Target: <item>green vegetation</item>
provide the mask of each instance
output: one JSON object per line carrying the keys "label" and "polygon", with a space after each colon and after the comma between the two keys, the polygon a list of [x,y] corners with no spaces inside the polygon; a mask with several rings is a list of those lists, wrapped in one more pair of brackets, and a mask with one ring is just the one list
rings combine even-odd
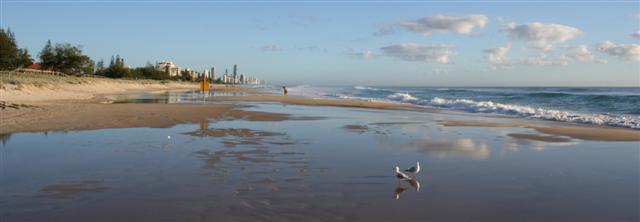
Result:
{"label": "green vegetation", "polygon": [[[83,54],[81,46],[75,46],[68,43],[58,43],[54,44],[49,40],[38,56],[42,70],[53,71],[60,73],[76,75],[91,75],[102,76],[110,78],[137,79],[168,80],[180,80],[191,81],[191,75],[185,72],[178,76],[171,77],[166,70],[158,70],[150,63],[143,67],[132,68],[126,65],[123,58],[118,55],[112,57],[108,67],[105,67],[103,59],[96,63],[88,56]],[[18,49],[14,34],[9,30],[0,29],[0,70],[13,70],[17,68],[24,68],[34,63],[26,49]],[[6,83],[4,77],[2,83]]]}
{"label": "green vegetation", "polygon": [[[123,79],[111,79],[98,76],[86,76],[64,75],[65,76],[45,74],[32,72],[2,71],[0,71],[0,89],[6,89],[8,85],[11,85],[19,87],[25,85],[40,87],[49,85],[64,84],[85,84],[93,82],[102,81],[117,83],[132,83],[135,81]],[[140,84],[164,84],[169,83],[172,81],[162,80],[136,80],[135,83]]]}
{"label": "green vegetation", "polygon": [[43,69],[56,71],[68,74],[92,74],[94,71],[94,62],[87,56],[82,54],[81,46],[73,46],[68,43],[56,44],[53,48],[50,39],[40,53],[41,64]]}
{"label": "green vegetation", "polygon": [[15,35],[9,30],[0,29],[0,70],[12,70],[16,68],[20,68],[28,66],[32,64],[32,60],[27,50],[18,48],[17,43],[15,39]]}
{"label": "green vegetation", "polygon": [[75,76],[61,76],[45,74],[26,72],[4,71],[0,71],[0,88],[4,89],[8,85],[14,85],[18,86],[25,85],[31,85],[39,87],[44,86],[50,84],[62,83],[73,84],[78,84],[87,83],[88,78],[79,77]]}

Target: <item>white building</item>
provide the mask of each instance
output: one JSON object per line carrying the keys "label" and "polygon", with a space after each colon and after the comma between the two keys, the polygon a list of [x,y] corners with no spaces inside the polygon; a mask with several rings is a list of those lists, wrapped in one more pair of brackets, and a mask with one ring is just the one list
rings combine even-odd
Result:
{"label": "white building", "polygon": [[209,77],[210,79],[215,81],[216,76],[215,75],[215,66],[214,66],[210,68],[210,75]]}
{"label": "white building", "polygon": [[182,69],[170,61],[161,61],[156,64],[156,69],[158,70],[167,72],[169,75],[170,76],[179,76],[182,70]]}

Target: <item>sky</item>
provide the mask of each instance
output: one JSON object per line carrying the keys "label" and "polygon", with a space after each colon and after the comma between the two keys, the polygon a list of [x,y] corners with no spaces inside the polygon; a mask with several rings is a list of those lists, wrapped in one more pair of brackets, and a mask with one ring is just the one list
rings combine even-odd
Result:
{"label": "sky", "polygon": [[217,76],[237,63],[239,72],[257,77],[275,84],[398,86],[640,86],[640,1],[634,1],[334,1],[223,1],[201,0],[172,1],[148,0],[85,0],[0,0],[0,27],[14,31],[20,48],[27,48],[35,59],[48,40],[57,43],[69,43],[82,46],[83,52],[96,61],[104,59],[107,64],[112,55],[121,55],[126,63],[134,67],[165,60],[200,71],[215,66]]}

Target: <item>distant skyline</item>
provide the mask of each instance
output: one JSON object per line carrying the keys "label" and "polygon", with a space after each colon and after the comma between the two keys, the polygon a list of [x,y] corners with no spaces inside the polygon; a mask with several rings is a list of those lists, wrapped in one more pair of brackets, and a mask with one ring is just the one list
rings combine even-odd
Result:
{"label": "distant skyline", "polygon": [[312,1],[302,2],[280,1],[168,1],[148,0],[120,1],[0,0],[0,26],[15,33],[19,47],[28,49],[34,60],[49,38],[52,42],[82,45],[84,53],[96,61],[104,59],[107,64],[112,55],[120,54],[128,65],[143,66],[148,62],[170,60],[182,67],[190,67],[200,72],[213,66],[220,70],[231,69],[238,63],[238,72],[255,76],[274,84],[350,85],[443,86],[640,86],[640,1],[453,1],[388,1]]}

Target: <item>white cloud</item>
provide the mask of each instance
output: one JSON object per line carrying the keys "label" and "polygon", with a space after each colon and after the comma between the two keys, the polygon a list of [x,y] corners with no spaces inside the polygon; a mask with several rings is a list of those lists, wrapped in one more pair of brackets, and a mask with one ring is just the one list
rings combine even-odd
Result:
{"label": "white cloud", "polygon": [[433,69],[432,72],[435,75],[443,75],[448,73],[448,70],[444,69],[435,68],[437,69]]}
{"label": "white cloud", "polygon": [[523,64],[537,66],[565,66],[569,64],[569,61],[563,58],[559,57],[550,57],[544,54],[539,54],[541,55],[525,58],[522,62]]}
{"label": "white cloud", "polygon": [[546,51],[536,56],[526,58],[521,61],[522,64],[538,66],[565,66],[577,61],[581,62],[597,64],[604,64],[608,63],[606,60],[598,58],[593,54],[591,52],[586,45],[577,45],[575,46],[564,46],[559,49],[555,51]]}
{"label": "white cloud", "polygon": [[461,15],[457,16],[443,15],[426,16],[419,19],[399,22],[390,26],[386,26],[379,29],[374,35],[385,35],[394,33],[396,28],[402,28],[414,32],[419,33],[425,36],[434,33],[453,33],[465,35],[469,35],[473,34],[474,29],[480,29],[485,27],[489,21],[488,17],[484,15]]}
{"label": "white cloud", "polygon": [[374,56],[373,52],[369,50],[367,50],[360,52],[356,52],[352,49],[349,49],[345,54],[353,57],[362,59],[367,60],[372,59]]}
{"label": "white cloud", "polygon": [[401,44],[393,45],[380,48],[384,55],[397,58],[407,61],[416,61],[430,63],[434,63],[449,64],[453,62],[450,59],[451,56],[456,55],[456,52],[452,49],[456,46],[452,45],[424,45],[413,43],[405,43]]}
{"label": "white cloud", "polygon": [[507,55],[510,50],[513,44],[509,43],[505,46],[496,48],[488,49],[483,50],[483,51],[486,55],[486,57],[491,67],[491,69],[496,69],[510,65],[510,62],[507,56]]}
{"label": "white cloud", "polygon": [[558,24],[545,24],[537,22],[533,22],[535,23],[523,24],[518,25],[514,23],[507,24],[503,31],[507,32],[512,40],[523,40],[528,42],[532,47],[545,50],[550,50],[554,44],[562,43],[574,38],[578,35],[582,34],[583,32],[576,28]]}
{"label": "white cloud", "polygon": [[565,47],[565,53],[561,56],[570,59],[585,62],[592,63],[596,63],[605,64],[608,62],[605,60],[597,58],[591,53],[586,45],[576,45],[578,46],[573,46]]}
{"label": "white cloud", "polygon": [[608,55],[616,57],[623,60],[633,60],[640,61],[640,44],[619,44],[617,45],[609,41],[604,42],[596,45],[596,49],[600,52],[608,54]]}
{"label": "white cloud", "polygon": [[272,44],[264,46],[260,49],[263,51],[278,51],[282,50],[281,46],[277,44]]}
{"label": "white cloud", "polygon": [[637,39],[640,39],[640,31],[639,31],[632,33],[631,36]]}

